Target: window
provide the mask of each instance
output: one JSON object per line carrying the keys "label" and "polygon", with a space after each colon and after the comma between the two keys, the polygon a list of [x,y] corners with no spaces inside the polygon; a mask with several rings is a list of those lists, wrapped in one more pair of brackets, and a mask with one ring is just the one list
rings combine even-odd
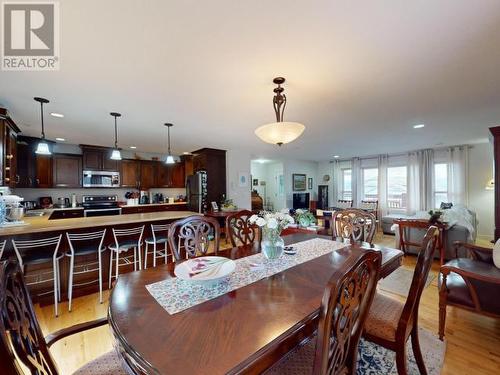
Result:
{"label": "window", "polygon": [[378,168],[363,168],[362,198],[364,200],[374,200],[378,199]]}
{"label": "window", "polygon": [[342,169],[342,173],[341,190],[340,199],[347,200],[352,200],[352,170],[350,169]]}
{"label": "window", "polygon": [[387,205],[389,209],[400,209],[406,208],[407,204],[407,166],[399,166],[397,167],[389,167],[387,170]]}
{"label": "window", "polygon": [[434,207],[440,207],[441,202],[448,202],[448,165],[445,163],[435,163],[434,166]]}

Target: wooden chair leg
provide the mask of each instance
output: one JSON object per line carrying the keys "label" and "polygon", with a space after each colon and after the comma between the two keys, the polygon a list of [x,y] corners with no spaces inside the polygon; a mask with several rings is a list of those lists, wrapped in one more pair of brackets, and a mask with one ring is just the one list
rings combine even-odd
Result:
{"label": "wooden chair leg", "polygon": [[439,292],[439,338],[442,342],[443,341],[445,333],[446,312],[447,292],[446,284],[447,278],[447,274],[442,274],[441,288]]}
{"label": "wooden chair leg", "polygon": [[418,331],[418,327],[415,325],[413,328],[411,335],[411,339],[412,347],[415,359],[419,369],[420,374],[423,375],[427,375],[427,372],[421,351],[419,343]]}
{"label": "wooden chair leg", "polygon": [[404,342],[400,344],[400,346],[396,352],[396,360],[397,370],[399,375],[408,375],[407,367],[406,348],[406,342],[405,344]]}

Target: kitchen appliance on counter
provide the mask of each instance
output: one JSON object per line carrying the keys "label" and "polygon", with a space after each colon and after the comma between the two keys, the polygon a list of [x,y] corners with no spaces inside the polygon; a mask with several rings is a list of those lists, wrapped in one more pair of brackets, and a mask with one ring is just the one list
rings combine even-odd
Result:
{"label": "kitchen appliance on counter", "polygon": [[19,203],[27,210],[34,210],[38,208],[38,202],[36,201],[23,201]]}
{"label": "kitchen appliance on counter", "polygon": [[87,217],[104,216],[121,215],[121,209],[118,204],[118,199],[117,195],[91,195],[87,196],[82,196],[82,205],[84,209],[84,216]]}
{"label": "kitchen appliance on counter", "polygon": [[24,216],[25,212],[25,208],[21,204],[23,198],[16,195],[3,195],[0,209],[1,211],[5,210],[4,212],[0,212],[0,218],[2,225],[7,224],[21,224],[25,223],[22,220]]}
{"label": "kitchen appliance on counter", "polygon": [[188,205],[189,210],[192,211],[202,213],[206,211],[208,206],[207,197],[207,173],[204,171],[199,171],[192,175],[187,177],[186,186]]}
{"label": "kitchen appliance on counter", "polygon": [[70,207],[70,202],[69,198],[59,197],[57,199],[57,203],[55,204],[54,205],[55,208],[66,208]]}
{"label": "kitchen appliance on counter", "polygon": [[85,170],[83,173],[83,187],[110,187],[108,188],[120,187],[120,173],[112,171],[92,171]]}
{"label": "kitchen appliance on counter", "polygon": [[149,204],[150,202],[149,195],[148,191],[145,191],[141,190],[140,193],[140,198],[139,203],[142,204]]}

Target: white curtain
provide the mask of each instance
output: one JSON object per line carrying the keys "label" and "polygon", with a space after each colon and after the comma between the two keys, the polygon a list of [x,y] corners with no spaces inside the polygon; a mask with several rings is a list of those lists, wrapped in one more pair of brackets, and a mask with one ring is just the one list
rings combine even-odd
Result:
{"label": "white curtain", "polygon": [[378,155],[378,196],[379,204],[380,218],[383,216],[388,214],[387,199],[387,177],[388,159],[388,155]]}
{"label": "white curtain", "polygon": [[447,149],[448,169],[448,184],[449,200],[455,205],[459,204],[460,205],[468,206],[467,182],[468,180],[468,158],[469,146],[461,146],[451,147]]}
{"label": "white curtain", "polygon": [[334,160],[333,165],[333,192],[332,197],[330,201],[330,206],[335,206],[339,198],[341,186],[341,171],[340,164],[339,160]]}
{"label": "white curtain", "polygon": [[407,191],[408,193],[407,214],[412,215],[419,211],[427,211],[433,208],[433,179],[434,157],[434,151],[430,149],[427,149],[409,153],[408,158]]}
{"label": "white curtain", "polygon": [[352,170],[351,181],[352,195],[353,207],[359,207],[362,199],[362,177],[361,158],[352,158]]}

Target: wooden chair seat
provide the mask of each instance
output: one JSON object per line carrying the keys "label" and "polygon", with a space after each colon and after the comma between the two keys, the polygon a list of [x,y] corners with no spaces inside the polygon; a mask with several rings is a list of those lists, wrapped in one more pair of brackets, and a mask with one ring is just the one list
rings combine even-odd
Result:
{"label": "wooden chair seat", "polygon": [[127,372],[123,368],[121,364],[120,359],[116,351],[112,350],[101,356],[86,364],[76,371],[73,375],[127,375]]}
{"label": "wooden chair seat", "polygon": [[385,339],[389,341],[395,341],[396,337],[396,331],[404,307],[404,303],[380,293],[377,292],[371,307],[368,313],[368,317],[365,326],[365,332],[370,335]]}

